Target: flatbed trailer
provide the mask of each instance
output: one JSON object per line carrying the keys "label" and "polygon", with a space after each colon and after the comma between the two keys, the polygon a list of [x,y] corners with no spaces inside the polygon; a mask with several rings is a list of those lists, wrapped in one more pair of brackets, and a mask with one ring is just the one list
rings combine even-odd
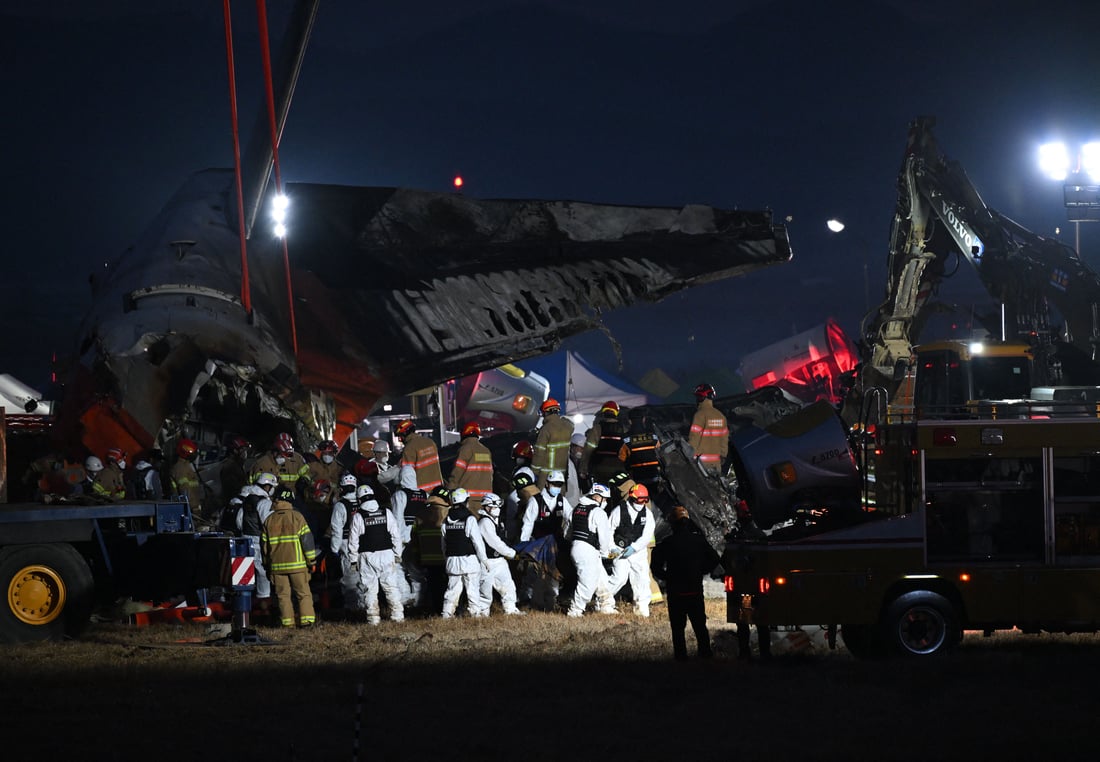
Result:
{"label": "flatbed trailer", "polygon": [[160,501],[139,501],[102,504],[0,504],[0,590],[5,594],[0,611],[0,642],[17,642],[75,637],[85,628],[97,603],[109,603],[126,595],[142,600],[165,600],[182,595],[196,596],[196,590],[226,585],[229,579],[230,537],[194,532],[190,508],[186,502]]}

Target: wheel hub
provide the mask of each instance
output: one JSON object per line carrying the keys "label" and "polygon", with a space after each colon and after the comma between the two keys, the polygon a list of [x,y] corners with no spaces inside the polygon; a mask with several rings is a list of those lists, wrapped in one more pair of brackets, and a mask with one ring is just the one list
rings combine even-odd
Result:
{"label": "wheel hub", "polygon": [[8,588],[8,607],[19,621],[32,625],[45,625],[55,620],[63,611],[66,594],[64,583],[56,571],[45,566],[33,565],[19,570],[12,578]]}

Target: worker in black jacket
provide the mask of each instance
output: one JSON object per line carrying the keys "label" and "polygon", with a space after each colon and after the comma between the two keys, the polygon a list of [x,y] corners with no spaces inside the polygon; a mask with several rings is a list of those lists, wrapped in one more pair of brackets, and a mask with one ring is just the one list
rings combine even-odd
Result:
{"label": "worker in black jacket", "polygon": [[702,583],[703,577],[719,565],[721,559],[700,530],[691,520],[685,506],[676,506],[671,514],[673,533],[657,544],[652,553],[651,568],[654,577],[665,582],[669,618],[675,660],[687,660],[685,633],[686,623],[690,619],[698,646],[697,650],[699,658],[711,658],[713,654],[707,627]]}

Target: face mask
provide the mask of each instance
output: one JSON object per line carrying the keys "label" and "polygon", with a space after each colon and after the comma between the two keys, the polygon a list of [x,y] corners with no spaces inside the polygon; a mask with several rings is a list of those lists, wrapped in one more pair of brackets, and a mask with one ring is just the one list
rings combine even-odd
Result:
{"label": "face mask", "polygon": [[117,462],[117,463],[120,470],[125,470],[127,465],[126,461],[125,460],[121,460]]}
{"label": "face mask", "polygon": [[275,457],[275,461],[277,465],[281,465],[285,464],[286,460],[286,458],[280,455]]}
{"label": "face mask", "polygon": [[486,510],[491,518],[496,519],[500,516],[500,508],[494,508],[492,509],[486,509]]}
{"label": "face mask", "polygon": [[561,491],[561,486],[554,486],[550,485],[547,489],[548,494],[554,497],[560,496]]}
{"label": "face mask", "polygon": [[334,456],[328,454],[324,454],[326,455],[322,455],[321,460],[326,464],[331,464],[334,460]]}

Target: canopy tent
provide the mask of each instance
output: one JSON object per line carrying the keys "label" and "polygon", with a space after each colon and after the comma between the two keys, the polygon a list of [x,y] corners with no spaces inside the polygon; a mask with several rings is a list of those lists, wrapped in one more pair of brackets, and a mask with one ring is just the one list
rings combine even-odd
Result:
{"label": "canopy tent", "polygon": [[516,363],[525,369],[539,374],[550,382],[550,396],[561,402],[563,415],[572,417],[581,416],[588,425],[606,401],[613,400],[623,407],[633,407],[655,403],[660,401],[632,383],[594,365],[570,349]]}

